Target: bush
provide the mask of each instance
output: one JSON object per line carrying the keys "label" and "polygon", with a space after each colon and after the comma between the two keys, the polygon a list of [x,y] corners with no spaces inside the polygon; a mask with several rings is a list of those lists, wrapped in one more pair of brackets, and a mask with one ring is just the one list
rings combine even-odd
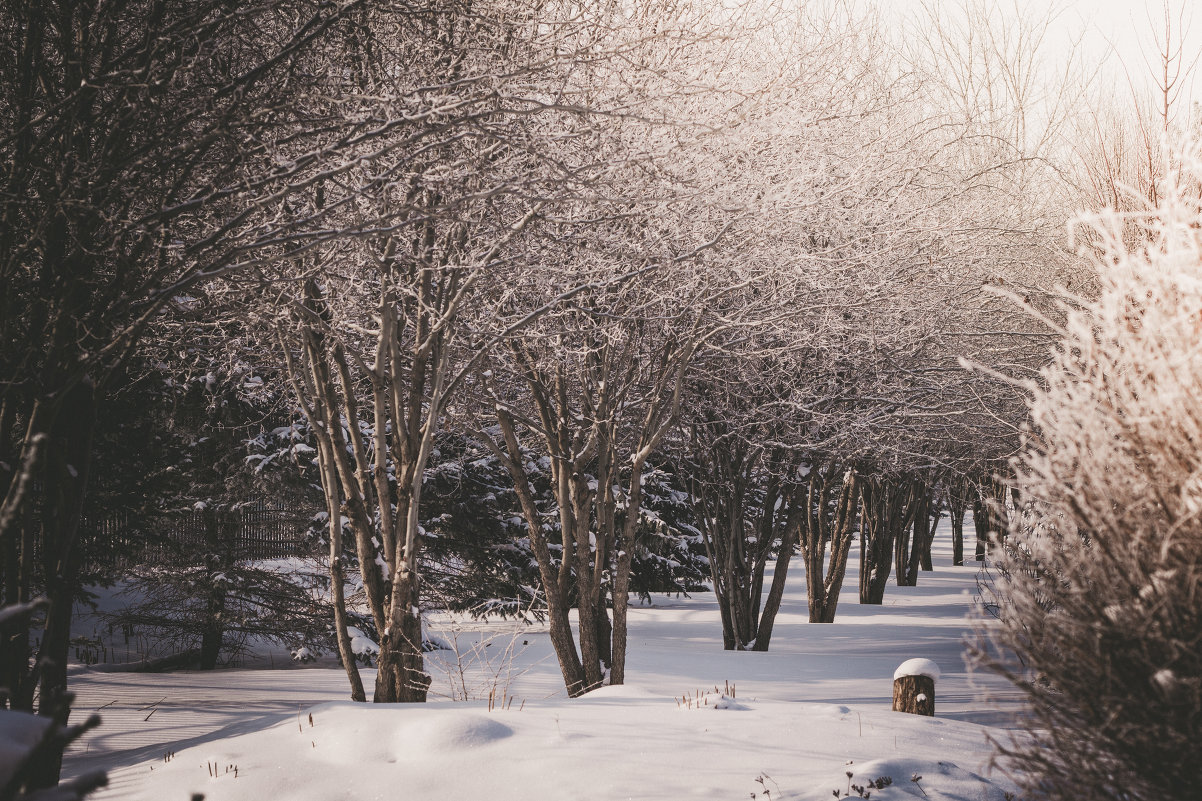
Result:
{"label": "bush", "polygon": [[1027,775],[1028,798],[1144,799],[1195,796],[1202,791],[1202,761],[1196,757],[1202,726],[1202,397],[1202,151],[1196,146],[1178,155],[1158,206],[1133,219],[1110,213],[1088,220],[1088,249],[1102,285],[1096,301],[1066,301],[1062,340],[1032,393],[1030,426],[1014,470],[1025,505],[1000,556],[1000,626],[989,630],[990,644],[1015,652],[1023,668],[994,663],[1024,691],[1030,700],[1029,740],[1017,739],[1002,750]]}

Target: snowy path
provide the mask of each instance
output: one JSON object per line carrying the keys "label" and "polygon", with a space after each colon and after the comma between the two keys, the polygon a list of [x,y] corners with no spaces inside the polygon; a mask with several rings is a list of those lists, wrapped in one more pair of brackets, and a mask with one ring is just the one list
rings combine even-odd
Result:
{"label": "snowy path", "polygon": [[[651,694],[670,697],[729,681],[737,683],[739,697],[763,701],[844,704],[864,711],[889,710],[892,672],[899,663],[917,655],[935,660],[944,671],[937,690],[937,717],[1007,728],[1020,707],[1017,696],[993,677],[970,677],[962,658],[967,613],[975,587],[976,566],[950,567],[950,542],[936,549],[936,572],[921,574],[918,588],[889,587],[883,607],[864,607],[855,602],[856,566],[850,566],[836,624],[807,624],[802,573],[793,572],[769,653],[722,652],[717,610],[711,595],[686,599],[656,597],[653,607],[632,607],[629,681]],[[71,775],[101,767],[110,769],[110,787],[98,799],[129,798],[166,754],[202,742],[262,729],[317,704],[349,698],[342,669],[327,663],[321,666],[150,674],[114,673],[75,668],[71,680],[79,714],[99,710],[104,723],[68,753],[64,773]],[[492,660],[492,669],[479,657],[467,666],[469,695],[486,697],[490,685],[507,683],[496,674],[505,660],[499,656],[511,642],[520,649],[507,693],[531,704],[563,695],[561,681],[544,629],[515,627],[512,623],[466,623],[457,632],[462,652],[476,637],[493,637],[491,648],[481,651]],[[428,666],[436,676],[432,690],[448,696],[456,671],[453,652],[431,653]],[[995,708],[983,700],[986,689],[1000,698]],[[364,671],[370,694],[372,671]]]}

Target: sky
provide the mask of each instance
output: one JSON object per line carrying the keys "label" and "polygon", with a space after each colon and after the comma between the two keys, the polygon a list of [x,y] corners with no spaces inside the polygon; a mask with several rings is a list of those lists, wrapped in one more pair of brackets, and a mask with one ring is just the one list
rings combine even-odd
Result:
{"label": "sky", "polygon": [[[1145,78],[1150,65],[1157,66],[1158,37],[1163,42],[1165,4],[1156,0],[1074,0],[1066,5],[1062,24],[1068,27],[1076,27],[1085,31],[1085,49],[1101,54],[1113,47],[1119,61],[1135,81]],[[1169,17],[1174,30],[1173,39],[1180,42],[1185,66],[1193,64],[1195,73],[1202,67],[1197,58],[1202,51],[1202,8],[1197,9],[1187,0],[1175,0],[1169,4]],[[1202,102],[1202,81],[1195,80],[1185,90],[1184,96]]]}
{"label": "sky", "polygon": [[[878,0],[878,6],[895,14],[911,16],[927,5],[950,14],[966,3],[984,2],[994,6],[1008,18],[1022,17],[1026,22],[1050,19],[1043,56],[1050,61],[1075,55],[1085,76],[1097,76],[1100,90],[1130,97],[1132,87],[1146,96],[1156,90],[1150,71],[1158,66],[1156,31],[1163,40],[1164,0],[996,0]],[[1193,0],[1168,0],[1174,42],[1179,40],[1185,68],[1193,65],[1193,80],[1183,79],[1178,107],[1187,111],[1194,103],[1202,102],[1202,4]]]}

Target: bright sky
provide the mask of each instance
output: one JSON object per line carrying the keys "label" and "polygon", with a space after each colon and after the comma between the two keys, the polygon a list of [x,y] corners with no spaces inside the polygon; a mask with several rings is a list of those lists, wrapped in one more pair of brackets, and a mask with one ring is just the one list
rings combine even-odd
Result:
{"label": "bright sky", "polygon": [[[1075,46],[1077,55],[1090,74],[1100,72],[1104,87],[1129,98],[1131,84],[1148,93],[1154,92],[1151,69],[1160,70],[1157,37],[1164,43],[1165,0],[875,0],[878,7],[899,14],[920,10],[924,4],[947,10],[949,14],[966,3],[994,4],[1006,16],[1022,16],[1028,21],[1040,20],[1051,16],[1053,20],[1048,31],[1046,56],[1067,55]],[[1178,107],[1186,111],[1195,103],[1202,102],[1202,4],[1195,0],[1168,0],[1173,46],[1179,47],[1183,74],[1193,69],[1193,78],[1183,77]]]}
{"label": "bright sky", "polygon": [[[1159,51],[1164,42],[1165,4],[1160,0],[1073,0],[1065,6],[1064,24],[1069,27],[1076,27],[1086,32],[1085,44],[1088,50],[1102,54],[1112,46],[1119,58],[1118,69],[1124,68],[1137,83],[1145,79],[1151,68],[1159,70]],[[1172,31],[1170,43],[1180,49],[1183,72],[1192,66],[1195,74],[1202,70],[1202,64],[1198,60],[1202,50],[1202,8],[1187,0],[1171,0],[1168,9]],[[1183,89],[1182,100],[1202,101],[1202,82],[1196,78]]]}

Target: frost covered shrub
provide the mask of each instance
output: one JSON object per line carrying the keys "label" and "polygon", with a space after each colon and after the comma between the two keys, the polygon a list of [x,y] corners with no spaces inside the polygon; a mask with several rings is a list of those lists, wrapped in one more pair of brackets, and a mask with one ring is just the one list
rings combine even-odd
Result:
{"label": "frost covered shrub", "polygon": [[1159,206],[1134,217],[1103,213],[1087,223],[1101,290],[1096,300],[1067,303],[1061,343],[1032,393],[1030,429],[1014,466],[1027,508],[1015,521],[1002,558],[1005,578],[999,626],[991,631],[994,643],[1015,651],[1025,670],[997,664],[1030,698],[1029,740],[1018,739],[1002,749],[1017,768],[1029,772],[1028,798],[1077,799],[1143,799],[1197,796],[1202,787],[1202,573],[1202,208],[1199,201],[1202,152],[1196,145],[1176,157]]}

